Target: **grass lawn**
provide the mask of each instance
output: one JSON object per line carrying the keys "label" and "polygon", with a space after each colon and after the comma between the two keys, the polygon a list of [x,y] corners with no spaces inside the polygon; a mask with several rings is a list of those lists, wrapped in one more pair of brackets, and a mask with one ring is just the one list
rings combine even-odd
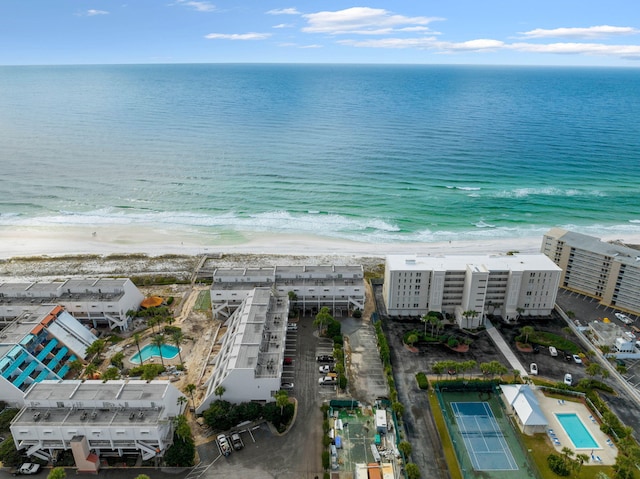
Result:
{"label": "grass lawn", "polygon": [[440,406],[434,392],[431,390],[429,393],[429,400],[436,425],[443,446],[443,450],[450,474],[451,479],[463,479],[448,431],[446,427]]}
{"label": "grass lawn", "polygon": [[[557,479],[560,477],[551,471],[547,464],[547,458],[551,453],[558,453],[547,438],[546,434],[537,434],[534,436],[520,435],[523,441],[538,468],[540,475],[543,479]],[[583,466],[578,475],[572,474],[570,478],[589,479],[595,479],[598,473],[602,471],[610,477],[613,477],[614,472],[612,466],[587,466]]]}
{"label": "grass lawn", "polygon": [[205,312],[211,310],[210,290],[206,290],[204,291],[200,291],[194,305],[194,310],[201,311]]}

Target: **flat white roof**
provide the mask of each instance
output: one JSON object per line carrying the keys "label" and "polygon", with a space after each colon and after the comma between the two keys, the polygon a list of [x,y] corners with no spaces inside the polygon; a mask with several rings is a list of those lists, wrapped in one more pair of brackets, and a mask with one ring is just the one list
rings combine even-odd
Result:
{"label": "flat white roof", "polygon": [[408,255],[390,255],[386,258],[389,269],[395,271],[450,271],[454,270],[465,271],[467,266],[485,268],[491,271],[525,271],[530,270],[561,271],[561,268],[545,255],[540,253],[524,255],[459,255],[437,256],[423,256],[414,254]]}

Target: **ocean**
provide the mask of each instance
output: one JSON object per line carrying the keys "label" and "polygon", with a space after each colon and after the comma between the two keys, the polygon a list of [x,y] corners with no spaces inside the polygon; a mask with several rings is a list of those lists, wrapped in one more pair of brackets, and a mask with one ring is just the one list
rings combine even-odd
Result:
{"label": "ocean", "polygon": [[158,225],[168,230],[199,232],[239,243],[246,234],[299,234],[371,243],[425,242],[533,237],[557,226],[595,235],[640,235],[640,69],[468,66],[182,64],[178,65],[144,65],[0,67],[0,227],[61,227],[114,225]]}

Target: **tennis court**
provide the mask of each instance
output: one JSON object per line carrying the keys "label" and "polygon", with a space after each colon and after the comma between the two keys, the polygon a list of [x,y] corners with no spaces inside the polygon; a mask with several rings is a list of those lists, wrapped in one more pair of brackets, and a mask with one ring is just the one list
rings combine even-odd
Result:
{"label": "tennis court", "polygon": [[473,468],[478,471],[511,471],[519,469],[502,432],[490,407],[488,402],[452,402],[450,403],[459,432],[465,444]]}

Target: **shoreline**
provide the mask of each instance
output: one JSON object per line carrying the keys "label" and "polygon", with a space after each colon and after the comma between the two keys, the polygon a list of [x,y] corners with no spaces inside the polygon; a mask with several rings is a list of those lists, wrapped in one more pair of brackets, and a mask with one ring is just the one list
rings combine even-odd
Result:
{"label": "shoreline", "polygon": [[170,254],[191,256],[209,254],[297,255],[306,256],[324,255],[382,257],[392,254],[497,254],[518,251],[522,253],[534,253],[539,251],[542,238],[530,237],[525,238],[436,242],[430,243],[366,243],[332,238],[298,234],[246,233],[243,238],[225,239],[219,236],[149,227],[115,226],[99,226],[57,228],[45,227],[0,227],[0,259],[10,259],[80,255],[143,254],[150,256],[158,256]]}
{"label": "shoreline", "polygon": [[[467,240],[426,243],[368,243],[298,234],[248,233],[242,238],[224,239],[219,236],[189,231],[170,230],[161,228],[113,225],[115,226],[96,226],[54,228],[48,227],[0,227],[0,260],[91,255],[138,255],[143,254],[148,256],[179,255],[183,256],[248,254],[253,255],[292,256],[319,256],[326,255],[350,257],[383,257],[389,254],[448,255],[453,254],[505,254],[513,250],[523,254],[531,254],[540,252],[543,237],[499,238],[487,240]],[[622,239],[629,244],[640,244],[640,236],[634,235],[625,238],[601,236],[601,240],[606,241]]]}

